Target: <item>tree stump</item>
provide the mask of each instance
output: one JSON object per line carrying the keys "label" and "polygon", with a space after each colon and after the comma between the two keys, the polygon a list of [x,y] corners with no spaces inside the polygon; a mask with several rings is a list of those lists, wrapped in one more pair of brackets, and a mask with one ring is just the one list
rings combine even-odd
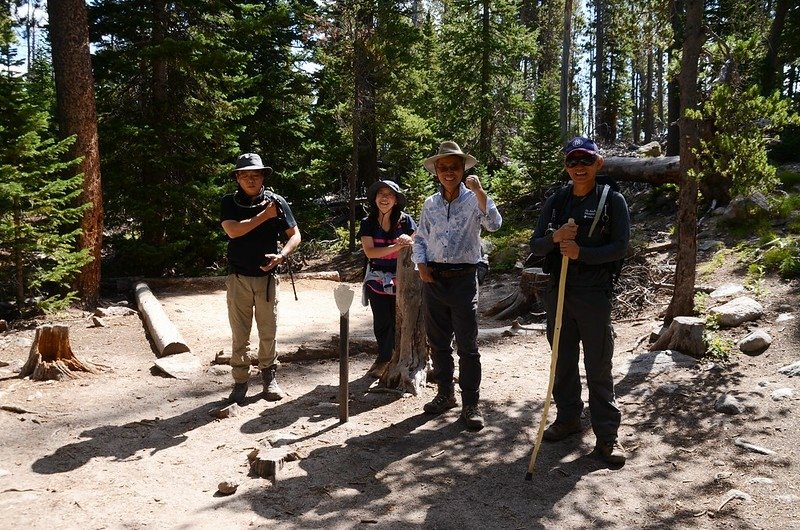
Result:
{"label": "tree stump", "polygon": [[484,313],[487,316],[492,316],[498,320],[513,319],[529,311],[540,312],[544,310],[544,295],[549,279],[550,274],[544,273],[540,267],[523,268],[519,289],[499,301]]}
{"label": "tree stump", "polygon": [[76,358],[71,348],[69,338],[69,328],[65,325],[44,325],[37,327],[27,362],[20,371],[20,379],[29,376],[33,380],[60,380],[64,378],[77,378],[80,374],[75,372],[86,372],[96,374],[102,371],[100,367],[91,363],[83,362]]}
{"label": "tree stump", "polygon": [[706,349],[706,344],[704,338],[704,333],[705,323],[703,319],[695,317],[680,316],[674,318],[669,326],[650,348],[650,351],[658,351],[671,349],[696,358],[701,358],[705,355]]}
{"label": "tree stump", "polygon": [[389,365],[380,379],[381,383],[387,387],[419,395],[427,383],[427,368],[429,357],[423,311],[422,283],[411,259],[411,248],[405,248],[400,251],[397,263],[396,284],[397,282],[395,349]]}

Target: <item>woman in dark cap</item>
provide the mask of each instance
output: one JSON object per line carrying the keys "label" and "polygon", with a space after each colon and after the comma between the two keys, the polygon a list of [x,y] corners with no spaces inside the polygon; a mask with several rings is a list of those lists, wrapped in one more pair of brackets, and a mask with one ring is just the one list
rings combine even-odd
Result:
{"label": "woman in dark cap", "polygon": [[362,220],[358,234],[361,240],[365,255],[369,259],[364,281],[364,305],[370,305],[373,313],[373,327],[378,346],[378,357],[368,372],[369,376],[378,378],[383,374],[391,359],[394,348],[395,330],[395,282],[398,251],[413,244],[412,236],[416,229],[416,225],[411,216],[401,210],[406,204],[406,198],[395,181],[383,180],[372,183],[367,192],[369,215]]}

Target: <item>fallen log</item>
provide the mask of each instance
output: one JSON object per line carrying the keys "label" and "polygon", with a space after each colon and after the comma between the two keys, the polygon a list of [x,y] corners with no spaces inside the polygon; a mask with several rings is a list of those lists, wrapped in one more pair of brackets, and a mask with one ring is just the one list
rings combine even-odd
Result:
{"label": "fallen log", "polygon": [[72,351],[69,339],[69,328],[65,325],[43,325],[36,328],[35,337],[29,353],[29,358],[20,371],[19,378],[29,377],[33,380],[60,380],[66,378],[74,379],[78,377],[80,372],[96,374],[103,370],[100,366],[87,362],[80,361]]}
{"label": "fallen log", "polygon": [[609,157],[605,159],[601,173],[617,181],[636,182],[646,182],[657,186],[670,183],[678,184],[680,156],[671,156],[669,157],[641,158],[627,157]]}
{"label": "fallen log", "polygon": [[135,294],[139,310],[144,317],[146,324],[157,350],[157,356],[161,357],[178,353],[189,352],[190,350],[179,332],[169,319],[159,302],[155,297],[146,283],[140,282],[135,285]]}

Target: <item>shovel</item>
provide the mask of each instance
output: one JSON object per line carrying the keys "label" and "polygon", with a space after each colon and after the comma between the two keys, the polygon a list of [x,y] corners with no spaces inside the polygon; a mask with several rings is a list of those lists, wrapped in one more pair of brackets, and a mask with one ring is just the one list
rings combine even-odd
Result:
{"label": "shovel", "polygon": [[[550,368],[549,382],[536,440],[531,456],[527,472],[525,478],[528,481],[532,480],[532,476],[537,456],[541,445],[549,410],[554,383],[555,373],[558,356],[560,334],[562,322],[565,288],[569,258],[566,256],[562,256],[561,268],[559,281],[553,339]],[[570,218],[568,224],[574,224],[574,219]]]}

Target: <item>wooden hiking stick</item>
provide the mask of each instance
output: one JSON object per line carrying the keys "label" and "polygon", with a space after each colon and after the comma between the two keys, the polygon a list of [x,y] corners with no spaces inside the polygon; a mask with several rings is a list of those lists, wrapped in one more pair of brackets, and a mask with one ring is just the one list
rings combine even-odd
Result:
{"label": "wooden hiking stick", "polygon": [[[566,281],[569,258],[562,254],[561,270],[560,273],[558,291],[551,357],[549,381],[541,419],[539,426],[536,441],[531,456],[525,480],[532,481],[532,476],[535,465],[535,463],[542,440],[548,415],[554,383],[555,373],[558,356],[559,343],[562,320]],[[567,223],[574,224],[574,221],[571,217]]]}

